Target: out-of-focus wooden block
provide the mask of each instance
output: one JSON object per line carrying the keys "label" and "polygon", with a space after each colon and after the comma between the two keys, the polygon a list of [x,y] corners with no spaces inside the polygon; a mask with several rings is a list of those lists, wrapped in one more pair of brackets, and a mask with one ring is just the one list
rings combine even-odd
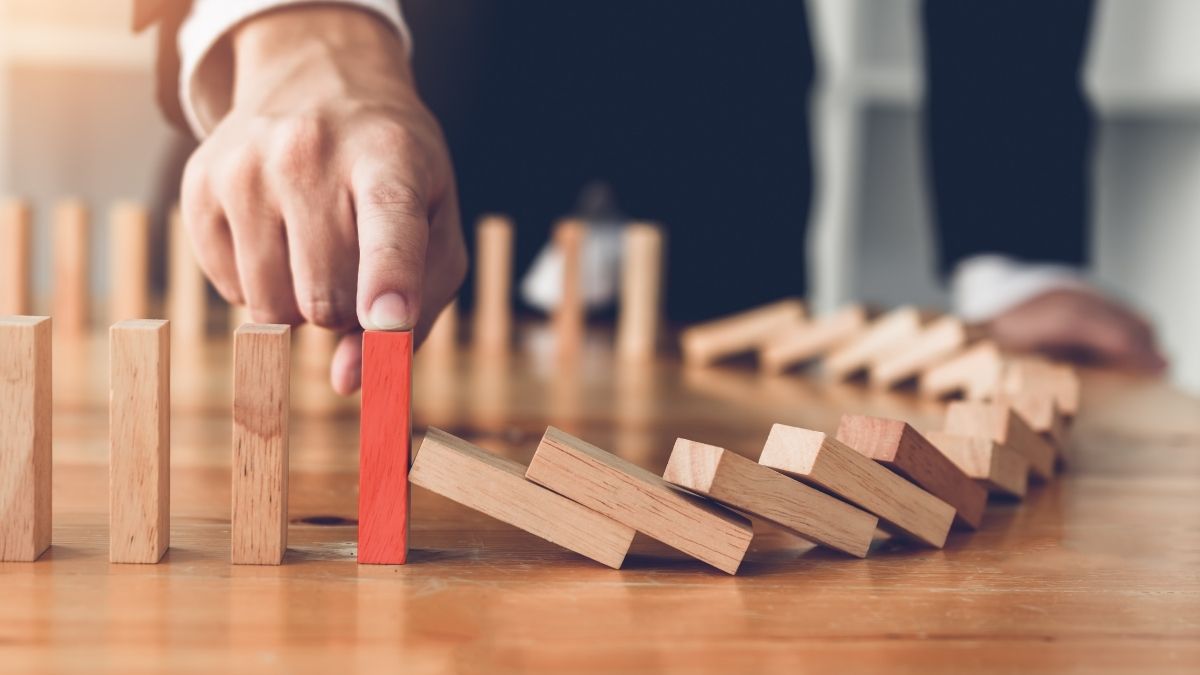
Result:
{"label": "out-of-focus wooden block", "polygon": [[9,199],[0,204],[0,315],[27,315],[31,313],[32,301],[31,287],[32,227],[31,209],[27,201],[16,199]]}
{"label": "out-of-focus wooden block", "polygon": [[407,559],[410,509],[409,478],[411,447],[412,336],[410,331],[366,331],[363,336],[362,399],[361,406],[358,553],[358,562],[366,564],[404,564]]}
{"label": "out-of-focus wooden block", "polygon": [[232,471],[231,556],[233,564],[254,564],[277,565],[282,562],[287,547],[288,499],[290,368],[290,326],[273,324],[245,324],[236,330],[234,342],[233,443]]}
{"label": "out-of-focus wooden block", "polygon": [[412,483],[456,502],[615,569],[621,568],[633,540],[633,529],[525,479],[525,465],[496,455],[432,426],[427,431],[413,462],[410,476]]}
{"label": "out-of-focus wooden block", "polygon": [[944,544],[955,515],[955,508],[825,433],[775,423],[764,447],[759,463],[828,491],[878,516],[883,528],[940,549]]}
{"label": "out-of-focus wooden block", "polygon": [[207,332],[208,318],[207,288],[205,278],[195,258],[178,208],[173,208],[169,217],[168,300],[168,311],[176,348],[182,344],[195,345],[202,342]]}
{"label": "out-of-focus wooden block", "polygon": [[20,316],[0,316],[0,505],[3,509],[0,519],[0,561],[34,561],[50,546],[52,526],[52,365],[51,320],[46,317]]}
{"label": "out-of-focus wooden block", "polygon": [[435,358],[442,358],[456,353],[459,328],[458,313],[458,304],[456,300],[450,302],[440,313],[431,328],[429,333],[421,347],[420,352]]}
{"label": "out-of-focus wooden block", "polygon": [[979,529],[987,499],[986,491],[915,429],[903,421],[860,415],[843,415],[836,434],[838,441],[881,463],[953,507],[956,511],[955,522],[973,529]]}
{"label": "out-of-focus wooden block", "polygon": [[1058,407],[1058,400],[1052,391],[1044,389],[1040,390],[1035,389],[1000,395],[995,398],[996,402],[1013,408],[1029,425],[1033,430],[1043,436],[1056,450],[1060,458],[1065,452],[1068,440],[1068,420]]}
{"label": "out-of-focus wooden block", "polygon": [[830,353],[823,363],[824,370],[836,379],[847,379],[867,369],[871,362],[885,354],[902,346],[919,333],[924,325],[933,318],[931,314],[914,307],[905,306],[892,310],[876,320],[868,326],[853,339]]}
{"label": "out-of-focus wooden block", "polygon": [[476,227],[475,308],[472,340],[475,346],[485,350],[508,349],[511,341],[512,325],[512,302],[511,293],[513,269],[514,226],[509,218],[497,215],[488,215],[481,218]]}
{"label": "out-of-focus wooden block", "polygon": [[815,359],[849,341],[866,329],[870,318],[868,310],[860,305],[850,305],[832,313],[786,329],[771,337],[759,350],[760,364],[769,372],[779,373],[808,361]]}
{"label": "out-of-focus wooden block", "polygon": [[1029,426],[1027,422],[1008,405],[992,402],[956,401],[950,403],[947,408],[944,430],[949,433],[990,439],[1022,454],[1029,460],[1033,477],[1045,480],[1053,477],[1056,457],[1055,449]]}
{"label": "out-of-focus wooden block", "polygon": [[70,338],[82,337],[88,331],[90,318],[90,233],[88,208],[81,200],[65,200],[57,205],[54,216],[54,247],[53,320],[55,333]]}
{"label": "out-of-focus wooden block", "polygon": [[999,388],[1004,363],[998,347],[989,339],[973,345],[964,351],[933,367],[920,374],[917,387],[921,393],[931,397],[942,398],[961,393],[971,399],[985,398],[994,394]]}
{"label": "out-of-focus wooden block", "polygon": [[1013,359],[1005,370],[1003,387],[1004,393],[1015,394],[1030,391],[1048,391],[1052,393],[1062,413],[1068,417],[1074,417],[1079,409],[1081,394],[1081,386],[1078,375],[1071,366],[1057,364],[1034,358]]}
{"label": "out-of-focus wooden block", "polygon": [[1005,446],[985,437],[967,436],[937,431],[925,433],[926,438],[967,475],[983,484],[990,492],[1019,497],[1026,495],[1030,466],[1027,458]]}
{"label": "out-of-focus wooden block", "polygon": [[946,316],[935,320],[901,347],[886,353],[873,361],[870,367],[870,379],[873,384],[886,388],[897,386],[918,376],[923,371],[941,363],[969,345],[978,332],[969,327],[956,317]]}
{"label": "out-of-focus wooden block", "polygon": [[583,289],[583,251],[587,234],[587,226],[581,221],[567,218],[556,225],[553,238],[562,260],[562,290],[559,302],[553,313],[553,324],[556,342],[556,349],[560,355],[576,354],[582,346],[586,323],[586,307]]}
{"label": "out-of-focus wooden block", "polygon": [[663,477],[669,482],[722,503],[745,513],[765,519],[811,541],[861,558],[866,556],[878,521],[876,517],[845,502],[789,478],[774,470],[722,448],[681,438],[676,441]]}
{"label": "out-of-focus wooden block", "polygon": [[149,246],[150,230],[149,213],[145,206],[131,202],[120,202],[113,206],[110,215],[109,270],[111,275],[110,294],[110,322],[119,322],[124,320],[145,318],[149,316]]}
{"label": "out-of-focus wooden block", "polygon": [[657,225],[649,223],[632,223],[626,227],[623,236],[623,265],[616,340],[616,350],[618,357],[626,359],[648,359],[654,356],[658,340],[659,325],[661,320],[661,296],[663,257],[663,232]]}
{"label": "out-of-focus wooden block", "polygon": [[791,298],[693,326],[683,331],[680,336],[684,360],[688,365],[697,366],[707,365],[721,359],[755,350],[782,331],[800,324],[805,320],[804,304],[798,299]]}
{"label": "out-of-focus wooden block", "polygon": [[111,370],[110,419],[110,563],[157,563],[170,545],[170,347],[168,322],[160,320],[127,320],[113,325],[110,331]]}
{"label": "out-of-focus wooden block", "polygon": [[730,574],[735,574],[753,537],[750,522],[741,516],[679,490],[651,472],[551,426],[545,433],[526,472],[527,478],[608,517]]}

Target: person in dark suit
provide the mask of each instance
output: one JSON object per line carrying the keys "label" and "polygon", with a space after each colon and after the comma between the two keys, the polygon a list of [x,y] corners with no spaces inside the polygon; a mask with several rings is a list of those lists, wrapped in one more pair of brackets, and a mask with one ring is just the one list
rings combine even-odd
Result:
{"label": "person in dark suit", "polygon": [[[804,3],[795,0],[721,1],[617,0],[602,2],[427,0],[399,5],[392,0],[345,0],[316,4],[285,0],[162,2],[138,0],[139,23],[161,22],[160,99],[165,110],[203,139],[184,172],[181,208],[201,264],[222,296],[248,306],[256,320],[289,323],[306,321],[341,330],[414,328],[422,334],[461,285],[468,268],[461,223],[486,211],[510,212],[522,227],[522,241],[538,241],[586,182],[601,178],[611,186],[623,211],[667,223],[671,239],[667,308],[673,319],[698,319],[804,291],[804,246],[812,180],[808,130],[809,94],[816,73]],[[1093,122],[1078,81],[1092,7],[1088,0],[1044,4],[926,1],[922,10],[928,86],[927,133],[941,268],[977,305],[963,309],[970,318],[989,321],[996,338],[1009,347],[1057,351],[1155,371],[1163,366],[1150,327],[1131,310],[1096,290],[1070,270],[1087,263],[1088,159]],[[335,389],[351,392],[358,384],[358,340],[346,339],[332,364]]]}

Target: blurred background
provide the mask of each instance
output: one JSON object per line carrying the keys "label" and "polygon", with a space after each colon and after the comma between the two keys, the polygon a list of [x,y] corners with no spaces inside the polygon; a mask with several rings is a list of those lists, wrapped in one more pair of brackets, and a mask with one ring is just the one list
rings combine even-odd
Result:
{"label": "blurred background", "polygon": [[[1099,120],[1094,167],[1094,273],[1103,284],[1134,303],[1154,320],[1172,364],[1171,379],[1194,392],[1200,392],[1200,264],[1200,53],[1200,3],[1189,0],[1100,1],[1084,78]],[[919,124],[923,88],[916,0],[807,0],[821,74],[813,104],[816,188],[809,252],[814,302],[819,310],[853,300],[946,307],[948,297],[935,276]],[[175,181],[170,154],[181,143],[154,106],[154,34],[132,35],[128,29],[130,4],[119,0],[0,0],[0,193],[30,198],[39,224],[34,263],[37,294],[50,288],[49,215],[56,199],[79,195],[94,206],[96,251],[107,250],[104,213],[113,200],[128,198],[150,203],[161,221]],[[93,254],[93,289],[103,294],[109,279],[106,255]]]}

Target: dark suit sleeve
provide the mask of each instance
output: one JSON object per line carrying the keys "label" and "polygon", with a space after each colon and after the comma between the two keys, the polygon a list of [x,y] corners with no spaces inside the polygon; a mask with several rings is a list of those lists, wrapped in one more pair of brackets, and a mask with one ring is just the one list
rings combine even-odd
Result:
{"label": "dark suit sleeve", "polygon": [[960,260],[976,254],[1000,253],[1024,260],[1082,265],[1088,260],[1089,165],[1093,120],[1081,86],[1081,70],[1092,13],[1091,0],[967,2],[960,0],[926,0],[922,17],[926,43],[927,94],[926,117],[933,210],[938,232],[940,271],[948,274]]}
{"label": "dark suit sleeve", "polygon": [[175,126],[190,134],[179,100],[178,89],[180,62],[177,47],[177,38],[180,27],[190,10],[192,0],[133,0],[132,27],[136,33],[158,24],[158,41],[156,61],[156,100],[165,117]]}

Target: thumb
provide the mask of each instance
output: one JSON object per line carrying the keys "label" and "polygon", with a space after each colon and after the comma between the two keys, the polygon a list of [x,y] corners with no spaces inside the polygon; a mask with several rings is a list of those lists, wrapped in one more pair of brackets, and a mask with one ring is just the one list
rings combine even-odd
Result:
{"label": "thumb", "polygon": [[415,187],[415,182],[396,172],[367,171],[352,186],[355,205],[360,257],[358,274],[357,311],[360,324],[366,329],[385,330],[405,330],[414,328],[420,316],[423,272],[429,236],[428,207],[425,195]]}

